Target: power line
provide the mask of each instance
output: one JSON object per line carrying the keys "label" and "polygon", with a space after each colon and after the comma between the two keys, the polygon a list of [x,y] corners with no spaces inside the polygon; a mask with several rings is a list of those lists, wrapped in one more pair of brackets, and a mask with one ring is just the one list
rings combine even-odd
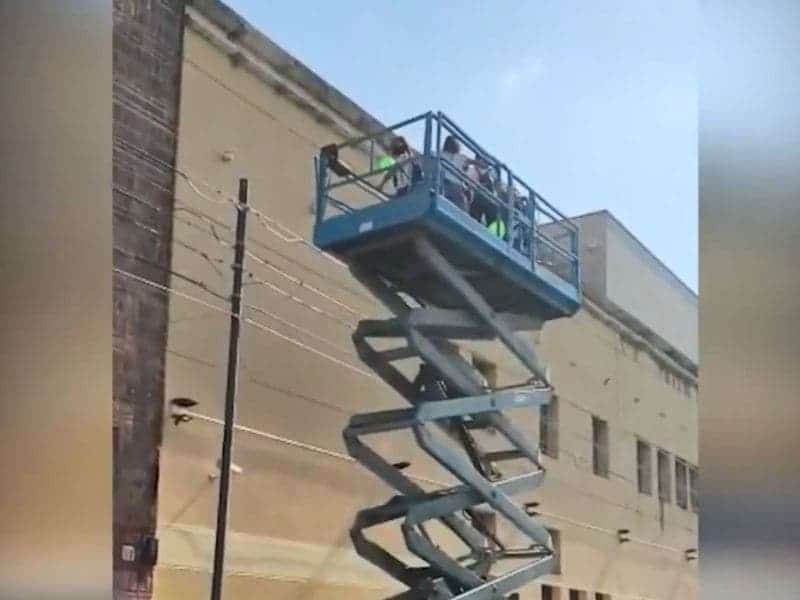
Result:
{"label": "power line", "polygon": [[[332,362],[349,370],[374,380],[379,380],[375,375],[308,345],[298,340],[280,332],[264,324],[249,318],[242,318],[243,322],[292,344],[298,347]],[[200,304],[215,311],[229,316],[233,314],[229,310],[204,301],[191,295],[157,283],[116,267],[112,270],[117,274],[154,288],[168,294],[173,294],[186,300]]]}
{"label": "power line", "polygon": [[[319,341],[334,348],[352,358],[352,354],[334,342],[316,334],[281,317],[271,312],[252,305],[247,305],[251,308]],[[592,461],[590,458],[567,450],[562,448],[561,452],[571,457],[576,468],[580,468],[579,464],[587,464]],[[616,478],[636,486],[635,481],[618,472],[610,470],[609,474]],[[560,398],[577,409],[589,414],[594,414],[590,410],[562,396]],[[303,304],[306,304],[301,300],[292,296],[268,282],[260,282],[267,284],[288,297]],[[614,503],[623,508],[636,511],[636,507],[624,504]],[[637,433],[627,430],[622,431],[636,437]],[[205,284],[194,282],[196,284],[207,290],[208,288]],[[315,307],[311,306],[316,312],[324,312]],[[578,432],[570,431],[574,435]],[[563,426],[560,430],[564,431]],[[328,358],[332,358],[328,354]]]}
{"label": "power line", "polygon": [[[308,451],[351,463],[355,463],[355,459],[346,454],[318,446],[260,430],[242,425],[237,424],[233,427],[238,431],[276,442],[281,444]],[[223,424],[222,420],[198,413],[182,409],[176,409],[173,413],[177,416],[186,416],[217,425]],[[445,484],[439,481],[421,476],[409,475],[413,479],[434,485],[445,487]]]}
{"label": "power line", "polygon": [[[242,425],[237,424],[233,427],[238,431],[285,445],[347,462],[352,464],[356,462],[353,458],[346,454],[319,446]],[[554,513],[541,511],[537,507],[536,512],[543,516],[559,520],[582,528],[617,536],[619,531],[601,527]],[[213,417],[181,408],[173,408],[173,415],[178,416],[184,416],[217,425],[222,425],[223,421]],[[664,545],[631,536],[629,541],[663,550],[683,554],[685,550]],[[442,481],[415,475],[409,475],[410,478],[425,482],[440,488],[447,488],[451,485]]]}
{"label": "power line", "polygon": [[[304,285],[303,281],[284,271],[276,267],[271,263],[255,255],[248,253],[255,260],[272,271],[280,274],[285,278],[295,284],[305,288],[338,305],[345,307],[362,316],[367,316],[362,313],[358,313],[353,309],[345,304],[340,300],[312,286]],[[297,234],[286,228],[273,219],[261,213],[268,225],[276,224],[290,234],[289,236],[281,234],[273,227],[267,227],[267,229],[284,241],[290,243],[294,243],[302,241],[309,245],[310,243]],[[342,348],[336,343],[316,335],[303,328],[296,325],[274,314],[255,307],[250,307],[260,311],[286,325],[304,333],[322,342],[337,348],[341,352]],[[314,305],[309,305],[300,299],[287,293],[270,282],[258,281],[256,282],[270,286],[273,290],[283,294],[293,300],[310,307],[319,314],[331,316]],[[184,173],[180,173],[187,181],[191,183],[191,188],[202,197],[217,204],[226,202],[235,206],[239,204],[236,200],[229,197],[223,200],[215,200],[211,198],[199,191],[193,181]],[[564,450],[565,453],[572,455],[576,468],[579,461],[588,462],[588,458]],[[321,352],[311,347],[304,345],[306,349],[314,353],[318,353],[330,360],[341,362],[336,358]],[[589,414],[593,414],[588,409],[562,396],[567,403]],[[256,327],[266,327],[267,331],[279,336],[284,336],[269,327],[257,322],[253,324]],[[614,472],[611,474],[624,481],[632,483],[634,482],[630,479],[618,473]],[[212,229],[212,235],[221,243],[230,246],[230,244],[223,241]],[[627,505],[618,505],[623,508],[635,510],[637,508]],[[216,189],[216,193],[225,197],[223,190]],[[591,333],[596,336],[605,343],[603,339],[595,333]],[[588,330],[586,325],[579,323],[580,326]],[[291,342],[291,338],[286,335],[287,341]],[[355,326],[351,324],[347,324],[351,329]],[[210,184],[203,184],[214,189]],[[635,432],[626,431],[636,436]],[[616,348],[613,344],[608,345]]]}
{"label": "power line", "polygon": [[[589,327],[584,324],[578,321],[577,325],[587,331],[594,337],[595,337],[602,343],[613,349],[616,355],[618,349],[616,344],[610,343],[594,332],[589,329]],[[280,225],[293,236],[295,240],[300,241],[317,252],[319,250],[310,241],[303,238],[298,234],[292,231],[287,227]],[[206,181],[201,183],[214,191],[219,195],[223,196],[228,203],[235,203],[236,199],[231,196],[225,194],[223,190],[216,188]],[[216,201],[199,191],[194,183],[187,173],[181,171],[182,176],[186,178],[187,182],[191,182],[191,187],[202,197],[209,201],[218,203],[221,201]],[[261,216],[273,223],[278,223],[275,219],[261,212]],[[592,304],[591,309],[595,312],[600,310]],[[340,266],[345,266],[340,260],[339,262]],[[658,355],[656,360],[662,360]],[[681,374],[683,377],[683,370]]]}
{"label": "power line", "polygon": [[346,349],[331,341],[287,320],[272,312],[251,304],[245,304],[245,307],[268,317],[302,333],[320,342],[330,346],[347,355],[352,355],[352,349]]}
{"label": "power line", "polygon": [[[228,204],[239,207],[238,199],[228,194],[223,190],[202,179],[191,177],[188,173],[174,165],[165,162],[146,150],[118,137],[113,137],[113,143],[124,147],[152,163],[172,171],[187,183],[190,189],[200,197],[214,204]],[[262,212],[254,206],[249,206],[249,212],[254,215],[258,223],[264,228],[283,241],[290,244],[297,243],[302,245],[335,264],[341,268],[347,269],[347,265],[332,255],[316,247],[313,243],[283,224]],[[218,196],[218,200],[207,195],[197,187],[198,183]]]}
{"label": "power line", "polygon": [[[371,306],[375,304],[374,299],[312,267],[289,256],[264,243],[256,237],[248,237],[247,242],[255,245],[269,253],[274,255],[300,269],[313,275],[339,289],[363,301]],[[188,201],[175,197],[175,212],[184,212],[202,221],[209,227],[211,235],[218,241],[222,238],[216,231],[217,227],[232,233],[231,227],[221,222]],[[196,228],[201,231],[196,225],[190,221],[176,217],[176,219]]]}
{"label": "power line", "polygon": [[[257,284],[265,286],[284,297],[300,305],[345,327],[350,330],[354,330],[356,325],[331,313],[292,294],[274,283],[256,278],[252,271],[247,271],[249,281],[244,284],[245,286]],[[180,245],[186,249],[199,255],[212,264],[224,264],[224,260],[217,257],[213,257],[182,241],[173,234],[173,239]],[[227,247],[233,246],[218,238],[218,242]],[[245,253],[258,262],[257,257],[248,251]],[[295,284],[295,279],[286,273],[286,277]],[[218,269],[214,270],[221,275]]]}
{"label": "power line", "polygon": [[[349,416],[354,414],[339,406],[332,404],[321,399],[291,390],[281,389],[250,376],[251,382],[297,398],[302,399]],[[553,478],[560,483],[578,489],[585,495],[593,497],[604,503],[626,510],[638,512],[639,508],[633,505],[617,502],[603,496],[586,491],[583,487],[560,478]],[[559,455],[565,454],[571,457],[574,468],[583,472],[592,473],[592,469],[585,468],[580,465],[587,465],[592,462],[591,458],[572,452],[563,448],[559,448]],[[207,365],[209,361],[192,357],[183,353],[172,352],[175,354],[198,363]],[[610,474],[632,485],[637,485],[634,481],[612,471]],[[584,439],[576,430],[560,428],[562,433],[566,432],[580,439]],[[692,534],[695,530],[687,529]],[[249,370],[248,368],[243,366],[243,370]],[[215,369],[220,365],[213,365]]]}
{"label": "power line", "polygon": [[[326,344],[334,347],[341,352],[353,356],[336,343],[315,334],[275,314],[260,308],[253,305],[247,305],[251,308],[275,319],[284,324]],[[576,468],[580,468],[578,464],[588,464],[591,460],[590,458],[561,448],[560,451],[565,454],[570,455]],[[305,350],[320,354],[329,360],[332,360],[338,364],[345,362],[322,352],[307,345],[303,345]],[[633,480],[615,471],[610,471],[610,474],[617,478],[633,485],[637,484]],[[630,510],[638,510],[635,506],[612,502],[604,498],[604,501],[614,504],[622,508]],[[583,407],[571,401],[566,402],[589,414],[593,414]],[[270,328],[266,329],[276,335],[283,336],[283,335]],[[208,287],[202,283],[194,283],[200,286],[207,291]],[[254,327],[267,327],[262,324],[255,322]],[[577,431],[569,430],[572,435],[576,435]],[[287,342],[291,340],[286,336]],[[563,427],[560,427],[561,431],[564,431]],[[627,433],[633,433],[626,430]]]}
{"label": "power line", "polygon": [[[302,400],[322,407],[347,416],[353,414],[340,406],[313,396],[290,389],[284,388],[269,382],[264,381],[253,375],[248,375],[246,379],[247,382],[291,398]],[[195,356],[186,352],[167,346],[167,353],[192,363],[198,364],[210,369],[220,369],[221,365],[213,361]],[[243,373],[260,372],[262,369],[251,369],[246,364],[246,356],[242,357],[241,369]]]}
{"label": "power line", "polygon": [[[276,274],[282,278],[324,299],[341,308],[351,314],[365,319],[367,315],[352,307],[342,300],[327,293],[282,269],[269,260],[246,249],[246,255],[258,264]],[[219,244],[232,249],[232,244],[215,233],[210,233]],[[207,234],[209,233],[182,219],[175,217],[180,221],[194,227]],[[356,326],[348,324],[352,329]]]}
{"label": "power line", "polygon": [[289,274],[268,261],[249,251],[246,251],[246,255],[250,258],[294,284],[307,290],[325,299],[353,315],[363,318],[367,318],[367,315],[349,306],[340,300],[329,295],[323,292],[314,286],[309,284],[304,281]]}
{"label": "power line", "polygon": [[[121,142],[160,166],[171,169],[188,183],[190,188],[201,197],[210,202],[218,204],[226,202],[237,206],[238,200],[206,181],[200,180],[200,184],[220,196],[220,200],[216,200],[203,193],[198,189],[194,179],[185,171],[167,163],[149,153],[145,150],[137,147],[126,140],[114,139]],[[252,212],[257,215],[257,220],[261,223],[273,224],[287,232],[290,237],[281,234],[271,227],[266,228],[275,234],[281,239],[289,243],[301,243],[315,252],[334,262],[342,268],[346,268],[345,264],[337,258],[318,248],[311,242],[271,217],[253,208]],[[659,352],[645,345],[646,350],[651,353],[660,362],[667,361],[671,368],[675,368],[672,362],[660,356]],[[591,309],[595,312],[600,309],[589,303]],[[679,368],[683,377],[684,370]],[[579,326],[585,327],[581,322]],[[607,343],[601,338],[602,343]]]}
{"label": "power line", "polygon": [[138,261],[158,270],[178,278],[201,289],[206,293],[216,298],[225,301],[229,301],[227,297],[213,290],[206,284],[189,276],[159,264],[139,255],[131,253],[124,249],[117,246],[113,246],[113,251],[134,260]]}

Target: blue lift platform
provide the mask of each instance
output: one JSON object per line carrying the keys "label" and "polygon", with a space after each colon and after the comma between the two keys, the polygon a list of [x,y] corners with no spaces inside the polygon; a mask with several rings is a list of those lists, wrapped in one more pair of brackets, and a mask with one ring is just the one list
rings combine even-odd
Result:
{"label": "blue lift platform", "polygon": [[[582,304],[577,227],[442,113],[427,112],[373,135],[322,148],[316,162],[316,200],[315,245],[345,261],[353,273],[395,316],[386,320],[361,320],[352,338],[361,359],[408,402],[409,408],[354,415],[343,434],[350,455],[398,492],[384,504],[360,511],[350,533],[357,552],[409,588],[393,598],[409,600],[510,600],[519,596],[512,591],[551,570],[554,552],[549,532],[534,520],[533,504],[517,505],[510,496],[535,490],[544,477],[537,444],[515,427],[505,412],[522,407],[537,407],[548,403],[552,392],[547,369],[518,331],[538,330],[548,320],[572,316]],[[426,490],[403,472],[408,463],[391,463],[366,443],[365,436],[408,429],[425,452],[452,474],[459,483],[447,489]],[[510,389],[491,389],[479,371],[458,352],[458,340],[496,339],[527,368],[532,378]],[[407,548],[427,566],[411,566],[366,536],[368,528],[399,519]],[[463,543],[465,552],[451,557],[434,540],[424,524],[437,519]],[[511,548],[498,536],[495,523],[499,515],[530,540],[528,546]],[[486,451],[475,434],[482,429],[499,433],[510,445],[506,450]],[[454,141],[485,175],[481,179],[450,153]],[[531,466],[523,475],[503,477],[501,463],[520,460]],[[412,380],[397,363],[416,359],[419,371]],[[516,566],[498,573],[495,567],[507,559]],[[400,345],[385,350],[388,339],[400,340]],[[372,340],[383,339],[380,350]]]}
{"label": "blue lift platform", "polygon": [[[326,148],[318,158],[315,244],[349,262],[359,262],[375,270],[419,300],[441,307],[454,307],[462,304],[427,274],[415,256],[411,240],[421,235],[428,238],[467,278],[496,310],[525,314],[535,312],[548,319],[572,315],[581,304],[577,229],[568,219],[469,137],[443,114],[427,113],[394,126],[382,134]],[[390,145],[386,140],[421,121],[424,125],[423,149],[412,160],[421,167],[422,177],[400,198],[385,194],[372,183],[383,171],[374,167],[376,147]],[[517,189],[519,194],[517,206],[471,180],[441,157],[442,137],[452,135],[467,149],[490,160],[505,185]],[[491,234],[486,227],[444,196],[442,180],[447,173],[459,178],[464,187],[475,194],[480,193],[506,214],[508,235],[503,239]],[[365,151],[365,168],[357,170],[339,160],[345,150],[360,148]],[[347,195],[355,189],[359,192],[361,203],[347,202]],[[549,234],[541,230],[544,223],[550,223]],[[375,203],[364,205],[364,199]]]}

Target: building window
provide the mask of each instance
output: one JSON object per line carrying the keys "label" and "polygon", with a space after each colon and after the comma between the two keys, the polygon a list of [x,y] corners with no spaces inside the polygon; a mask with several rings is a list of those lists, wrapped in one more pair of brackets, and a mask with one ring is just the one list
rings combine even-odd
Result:
{"label": "building window", "polygon": [[608,426],[607,422],[596,417],[592,417],[593,462],[593,472],[597,475],[607,478],[609,475],[609,447]]}
{"label": "building window", "polygon": [[657,455],[658,477],[658,495],[659,499],[665,502],[671,502],[672,494],[671,486],[670,459],[669,454],[665,451],[659,449]]}
{"label": "building window", "polygon": [[541,587],[541,600],[558,600],[559,597],[556,589],[549,585],[543,584]]}
{"label": "building window", "polygon": [[548,528],[547,530],[551,536],[554,553],[553,570],[552,568],[551,574],[556,575],[562,574],[562,548],[560,531]]}
{"label": "building window", "polygon": [[540,448],[542,453],[552,458],[558,458],[558,414],[559,410],[558,397],[554,395],[550,400],[549,404],[540,406]]}
{"label": "building window", "polygon": [[686,463],[682,460],[676,457],[675,462],[675,482],[676,504],[681,508],[688,509],[689,498],[688,497],[688,471]]}
{"label": "building window", "polygon": [[588,593],[582,591],[569,589],[569,600],[588,600]]}
{"label": "building window", "polygon": [[636,450],[637,454],[637,473],[638,489],[639,493],[647,495],[652,495],[652,454],[650,445],[642,440],[637,440]]}
{"label": "building window", "polygon": [[695,513],[699,513],[699,499],[697,486],[698,484],[698,468],[693,466],[689,468],[689,497],[691,510]]}
{"label": "building window", "polygon": [[596,592],[594,598],[595,596],[595,600],[611,600],[611,596],[608,594]]}

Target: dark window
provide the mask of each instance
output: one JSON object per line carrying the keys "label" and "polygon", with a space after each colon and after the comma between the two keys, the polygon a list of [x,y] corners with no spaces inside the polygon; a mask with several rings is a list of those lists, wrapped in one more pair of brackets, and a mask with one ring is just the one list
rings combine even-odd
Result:
{"label": "dark window", "polygon": [[670,464],[670,458],[667,452],[659,449],[657,454],[658,472],[658,493],[659,499],[665,502],[671,502],[672,498]]}
{"label": "dark window", "polygon": [[552,458],[558,458],[558,398],[554,395],[548,404],[540,406],[540,448],[542,453]]}
{"label": "dark window", "polygon": [[699,500],[697,484],[698,486],[698,468],[693,466],[689,468],[689,495],[691,510],[697,514],[699,511]]}
{"label": "dark window", "polygon": [[637,471],[638,491],[643,494],[652,495],[652,454],[650,445],[641,440],[637,440]]}
{"label": "dark window", "polygon": [[595,600],[611,600],[611,596],[609,594],[601,593],[597,592],[596,594],[595,592]]}
{"label": "dark window", "polygon": [[608,427],[607,422],[596,417],[592,417],[593,460],[593,470],[595,474],[607,478],[609,475],[609,448]]}
{"label": "dark window", "polygon": [[554,552],[554,563],[553,570],[550,572],[554,575],[560,575],[562,572],[562,548],[560,531],[553,529],[547,529],[551,536]]}
{"label": "dark window", "polygon": [[688,509],[688,472],[686,463],[682,460],[676,457],[675,462],[675,482],[676,504],[683,509]]}
{"label": "dark window", "polygon": [[556,600],[556,596],[554,592],[554,587],[547,585],[541,585],[541,600]]}
{"label": "dark window", "polygon": [[573,589],[569,590],[569,600],[585,600],[580,596],[582,596],[581,592],[577,590],[571,590]]}

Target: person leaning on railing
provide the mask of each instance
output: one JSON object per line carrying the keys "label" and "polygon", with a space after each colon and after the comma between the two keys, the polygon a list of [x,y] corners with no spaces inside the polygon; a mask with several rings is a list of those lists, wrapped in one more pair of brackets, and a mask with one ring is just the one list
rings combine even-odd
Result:
{"label": "person leaning on railing", "polygon": [[389,148],[389,155],[380,158],[378,162],[378,169],[387,171],[377,188],[382,191],[387,182],[391,179],[395,191],[393,196],[398,197],[406,194],[414,184],[422,179],[422,171],[420,166],[404,137],[398,136],[391,140]]}
{"label": "person leaning on railing", "polygon": [[512,234],[513,246],[517,251],[527,255],[529,252],[531,239],[533,234],[533,224],[530,220],[529,206],[530,202],[529,197],[518,194],[514,200],[514,207],[520,216],[515,220]]}
{"label": "person leaning on railing", "polygon": [[476,220],[486,226],[490,233],[502,239],[507,239],[506,215],[507,211],[503,206],[498,206],[498,201],[503,202],[507,201],[507,195],[501,181],[496,165],[490,165],[487,159],[482,156],[478,156],[468,171],[473,173],[473,179],[481,186],[474,189],[469,209],[470,215]]}
{"label": "person leaning on railing", "polygon": [[[503,207],[498,208],[495,204],[483,191],[467,189],[463,180],[447,168],[442,170],[443,195],[478,221],[485,223],[490,233],[502,239],[507,239],[507,230]],[[504,198],[505,193],[494,173],[495,167],[490,167],[485,159],[479,156],[475,159],[471,159],[461,153],[460,143],[452,134],[445,139],[440,157],[448,162],[450,166],[485,187],[496,199],[498,195]]]}
{"label": "person leaning on railing", "polygon": [[510,187],[503,184],[502,181],[498,181],[496,185],[497,195],[502,203],[488,226],[489,231],[495,236],[504,240],[508,239],[507,223],[509,215],[509,207],[516,206],[519,193],[516,187],[512,183]]}
{"label": "person leaning on railing", "polygon": [[[468,198],[463,181],[455,173],[444,167],[442,174],[443,193],[445,197],[463,210],[468,211]],[[474,161],[461,153],[461,146],[455,136],[449,135],[444,142],[441,153],[441,158],[448,162],[450,167],[461,173],[466,173],[467,167],[474,163]]]}
{"label": "person leaning on railing", "polygon": [[491,168],[486,158],[482,156],[478,156],[473,164],[468,168],[467,172],[471,179],[481,186],[473,191],[472,200],[469,207],[469,214],[476,220],[487,226],[496,219],[498,210],[495,201],[486,193],[488,192],[494,195],[496,188],[496,175],[495,170]]}

